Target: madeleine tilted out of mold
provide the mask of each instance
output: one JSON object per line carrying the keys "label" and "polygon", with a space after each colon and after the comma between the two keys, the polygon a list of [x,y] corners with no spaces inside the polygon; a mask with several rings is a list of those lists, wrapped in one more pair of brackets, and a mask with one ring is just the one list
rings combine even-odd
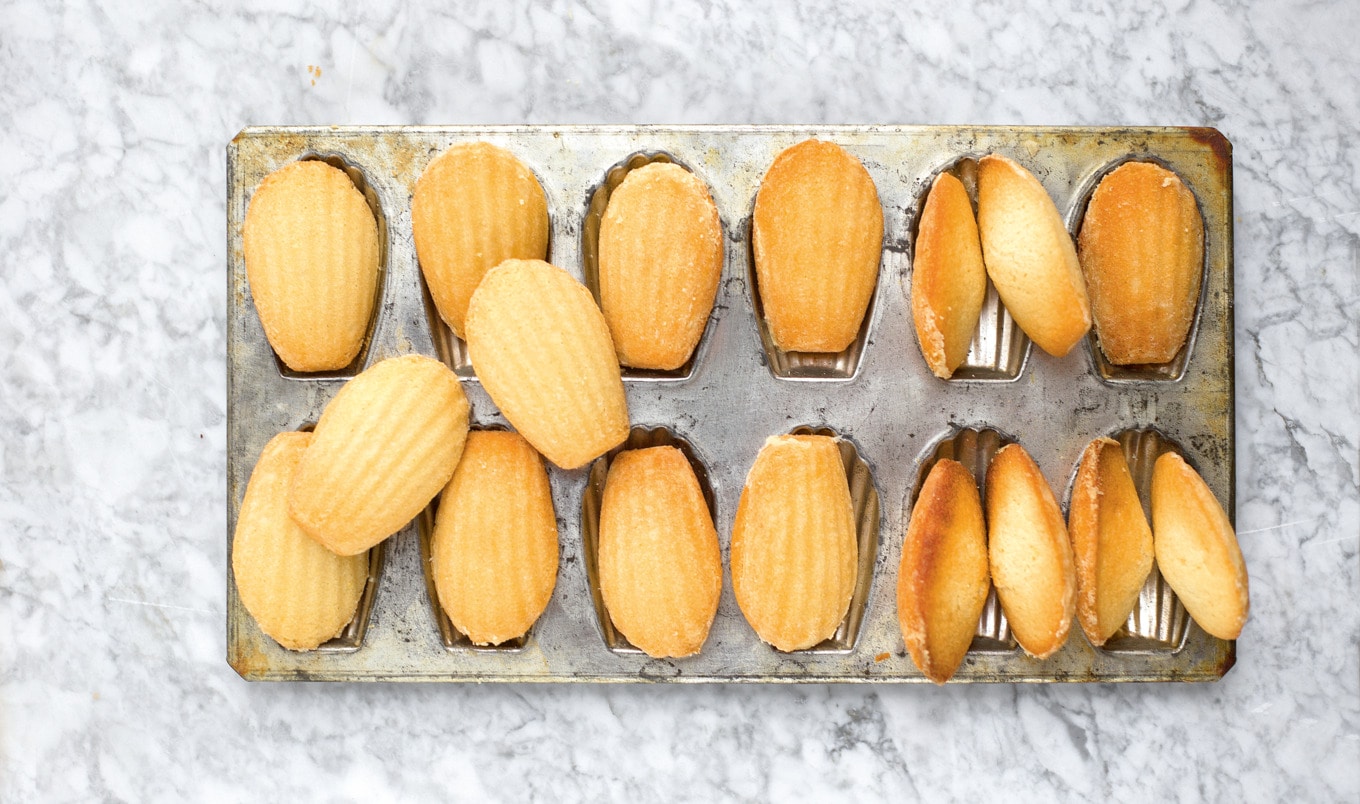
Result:
{"label": "madeleine tilted out of mold", "polygon": [[1077,571],[1077,619],[1092,646],[1102,646],[1125,623],[1133,610],[1153,564],[1153,537],[1121,446],[1116,440],[1097,437],[1083,452],[1070,500],[1068,525]]}
{"label": "madeleine tilted out of mold", "polygon": [[559,541],[549,479],[541,457],[519,434],[506,431],[471,431],[456,471],[442,493],[431,543],[431,567],[439,603],[452,624],[476,645],[498,645],[526,634],[545,609],[554,591],[559,559]]}
{"label": "madeleine tilted out of mold", "polygon": [[701,651],[718,608],[722,584],[721,554],[716,531],[698,479],[685,454],[671,445],[620,452],[610,464],[599,515],[598,556],[599,582],[603,600],[613,625],[634,645],[653,658],[690,656]]}
{"label": "madeleine tilted out of mold", "polygon": [[532,171],[510,152],[485,142],[455,144],[431,162],[417,182],[411,201],[412,232],[421,270],[440,316],[456,336],[465,338],[465,320],[470,299],[487,271],[507,259],[546,260],[549,241],[549,217],[545,193]]}
{"label": "madeleine tilted out of mold", "polygon": [[847,477],[836,438],[818,435],[787,435],[768,438],[746,477],[732,531],[730,558],[733,588],[738,605],[761,640],[785,652],[808,649],[833,636],[848,612],[857,580],[858,548],[855,516]]}
{"label": "madeleine tilted out of mold", "polygon": [[266,176],[254,192],[242,229],[244,258],[251,294],[268,342],[283,363],[296,372],[318,372],[346,368],[360,352],[373,314],[379,276],[379,235],[373,211],[347,174],[323,161],[305,160],[292,163]]}
{"label": "madeleine tilted out of mold", "polygon": [[610,330],[620,364],[641,369],[674,370],[690,358],[703,333],[714,304],[723,264],[723,237],[717,209],[704,183],[682,166],[656,161],[631,170],[611,194],[600,224],[598,251],[598,278],[600,305]]}
{"label": "madeleine tilted out of mold", "polygon": [[310,650],[339,635],[354,617],[367,580],[369,561],[367,552],[345,557],[336,555],[307,535],[288,515],[287,496],[296,469],[313,438],[310,432],[286,432],[276,435],[265,446],[250,477],[233,536],[231,564],[240,601],[264,633],[289,650]]}
{"label": "madeleine tilted out of mold", "polygon": [[774,345],[784,351],[833,353],[845,350],[855,340],[875,289],[882,250],[883,214],[875,183],[861,162],[838,145],[813,139],[791,146],[778,155],[764,176],[754,204],[752,241],[757,283],[765,319]]}
{"label": "madeleine tilted out of mold", "polygon": [[979,159],[978,182],[978,225],[986,270],[1010,316],[1032,341],[1054,357],[1064,357],[1091,327],[1090,304],[1075,247],[1052,198],[1040,183],[1027,169],[1010,159],[995,153]]}
{"label": "madeleine tilted out of mold", "polygon": [[1101,349],[1113,365],[1170,363],[1187,340],[1199,298],[1204,260],[1204,225],[1195,197],[1174,172],[1153,163],[1133,161],[1124,163],[1104,177],[1093,193],[1084,216],[1078,239],[1080,260],[1090,296],[1096,334]]}
{"label": "madeleine tilted out of mold", "polygon": [[986,294],[987,277],[977,225],[970,199],[961,181],[949,173],[940,173],[933,182],[922,213],[915,245],[911,285],[911,303],[914,323],[922,353],[932,373],[943,379],[948,379],[966,358]]}

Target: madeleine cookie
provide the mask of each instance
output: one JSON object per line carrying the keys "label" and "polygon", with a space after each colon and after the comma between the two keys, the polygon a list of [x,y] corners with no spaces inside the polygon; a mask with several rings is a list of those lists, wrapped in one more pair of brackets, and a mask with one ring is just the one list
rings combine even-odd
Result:
{"label": "madeleine cookie", "polygon": [[362,553],[404,526],[430,502],[452,475],[462,452],[468,428],[469,405],[454,373],[441,362],[416,354],[380,361],[346,383],[325,409],[314,431],[314,439],[297,470],[289,496],[289,515],[313,538],[339,555]]}
{"label": "madeleine cookie", "polygon": [[644,369],[673,370],[688,361],[703,333],[714,302],[723,263],[723,238],[717,210],[704,183],[684,168],[671,163],[651,163],[630,171],[611,195],[600,225],[598,253],[599,303],[608,324],[620,364]]}
{"label": "madeleine cookie", "polygon": [[1078,620],[1089,641],[1096,646],[1103,645],[1128,618],[1136,603],[1153,563],[1153,538],[1120,444],[1110,438],[1098,438],[1090,443],[1084,452],[1073,488],[1069,508],[1069,532],[1076,564]]}
{"label": "madeleine cookie", "polygon": [[241,602],[265,633],[289,650],[310,650],[339,635],[354,616],[368,577],[368,554],[339,557],[306,535],[288,515],[286,501],[289,486],[297,466],[312,439],[311,433],[287,432],[275,436],[265,447],[250,478],[237,521],[232,546],[232,569]]}
{"label": "madeleine cookie", "polygon": [[619,365],[605,320],[589,291],[561,268],[539,261],[508,260],[489,271],[470,302],[466,323],[469,355],[481,384],[512,425],[545,457],[564,469],[576,469],[624,441],[629,433],[629,419]]}
{"label": "madeleine cookie", "polygon": [[1029,655],[1042,660],[1055,653],[1066,642],[1074,612],[1076,581],[1071,547],[1061,511],[1047,482],[1027,452],[1017,444],[1009,444],[994,455],[986,475],[986,501],[991,575],[1002,607],[1016,640]]}
{"label": "madeleine cookie", "polygon": [[955,460],[939,460],[930,471],[914,506],[902,550],[897,593],[899,623],[908,652],[918,668],[935,683],[943,684],[954,674],[971,645],[990,588],[986,533],[977,486],[972,474]]}
{"label": "madeleine cookie", "polygon": [[457,469],[441,497],[431,547],[432,569],[440,605],[455,627],[477,645],[496,645],[524,635],[544,611],[554,590],[559,558],[558,534],[548,475],[539,454],[517,433],[498,431],[471,431]]}
{"label": "madeleine cookie", "polygon": [[1194,196],[1174,172],[1148,162],[1127,162],[1106,175],[1091,197],[1079,235],[1079,255],[1091,302],[1099,345],[1112,365],[1169,363],[1187,340],[1199,295],[1204,261],[1204,225]]}
{"label": "madeleine cookie", "polygon": [[673,447],[661,446],[621,452],[610,465],[600,512],[597,561],[603,602],[614,625],[630,642],[654,658],[691,656],[701,650],[717,610],[722,586],[722,565],[717,535],[697,478],[684,453]]}
{"label": "madeleine cookie", "polygon": [[785,436],[768,438],[752,466],[741,495],[732,533],[730,552],[733,591],[745,617],[762,640],[785,652],[810,648],[833,636],[847,613],[857,579],[858,545],[854,515],[847,477],[836,440],[827,436]]}
{"label": "madeleine cookie", "polygon": [[765,317],[773,343],[784,351],[838,352],[847,348],[857,335],[876,284],[882,248],[883,216],[874,181],[859,161],[836,144],[808,139],[781,152],[765,175],[755,201],[752,238],[757,283]]}
{"label": "madeleine cookie", "polygon": [[1152,511],[1155,555],[1158,568],[1189,614],[1206,632],[1221,639],[1237,639],[1249,613],[1248,575],[1235,532],[1224,510],[1197,472],[1175,453],[1167,452],[1156,460],[1152,482]]}
{"label": "madeleine cookie", "polygon": [[281,360],[294,371],[311,372],[341,369],[351,364],[362,346],[374,309],[379,270],[379,245],[376,219],[361,193],[345,173],[321,161],[292,162],[266,177],[254,192],[242,229],[245,264],[252,298],[268,341]]}
{"label": "madeleine cookie", "polygon": [[430,163],[417,182],[411,202],[412,230],[420,267],[440,315],[456,336],[465,338],[465,319],[470,298],[487,271],[507,259],[546,259],[549,239],[549,219],[545,193],[533,173],[510,152],[485,142],[455,144]]}
{"label": "madeleine cookie", "polygon": [[1050,195],[1028,170],[1004,156],[990,154],[979,161],[978,190],[978,223],[986,270],[1008,312],[1030,339],[1051,355],[1062,357],[1090,330],[1091,314],[1082,271],[1070,236]]}
{"label": "madeleine cookie", "polygon": [[933,182],[920,221],[915,247],[911,285],[912,312],[919,343],[928,366],[937,377],[948,379],[967,356],[986,293],[986,276],[977,226],[968,193],[958,178],[942,172]]}

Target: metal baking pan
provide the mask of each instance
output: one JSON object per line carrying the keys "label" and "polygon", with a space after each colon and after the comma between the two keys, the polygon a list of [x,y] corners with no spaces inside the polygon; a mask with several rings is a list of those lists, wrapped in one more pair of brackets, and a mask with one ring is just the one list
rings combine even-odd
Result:
{"label": "metal baking pan", "polygon": [[[727,574],[717,617],[702,653],[682,660],[649,660],[610,626],[593,583],[594,510],[604,466],[550,471],[562,551],[556,589],[545,613],[525,639],[497,648],[473,647],[440,613],[430,594],[425,566],[431,509],[386,541],[372,555],[370,583],[354,623],[337,639],[309,654],[286,651],[260,632],[240,602],[228,570],[228,661],[245,679],[262,680],[806,682],[925,682],[907,655],[897,622],[895,593],[902,540],[919,483],[936,457],[955,456],[979,473],[999,445],[1018,440],[1031,453],[1065,506],[1082,448],[1095,436],[1111,435],[1123,442],[1146,506],[1150,463],[1162,450],[1177,449],[1198,469],[1231,516],[1235,510],[1231,144],[1216,130],[1191,128],[1052,128],[870,125],[864,126],[248,127],[228,145],[228,546],[249,475],[266,441],[276,433],[312,425],[346,379],[379,359],[414,352],[438,356],[456,369],[472,404],[474,426],[507,426],[476,380],[462,345],[435,316],[415,255],[410,223],[411,191],[428,162],[452,143],[482,139],[509,149],[535,171],[548,197],[551,222],[550,260],[585,281],[593,279],[595,236],[608,194],[629,168],[657,159],[677,161],[708,184],[724,226],[726,261],[713,315],[692,361],[674,373],[624,372],[635,444],[679,443],[702,472],[726,562],[731,527],[745,476],[765,438],[803,428],[838,433],[854,484],[862,547],[861,578],[847,620],[833,638],[811,650],[784,654],[760,642],[740,613]],[[1093,337],[1060,360],[1032,348],[991,292],[967,362],[955,380],[941,381],[928,371],[916,342],[908,298],[915,222],[934,174],[949,169],[969,183],[977,158],[996,150],[1025,164],[1047,188],[1074,233],[1098,179],[1123,160],[1149,158],[1177,171],[1198,199],[1205,223],[1205,274],[1196,320],[1186,349],[1168,366],[1121,369],[1104,364]],[[253,308],[242,255],[241,228],[252,193],[263,177],[291,160],[321,158],[346,169],[373,206],[383,238],[381,296],[367,345],[351,368],[323,376],[292,374],[275,359]],[[884,209],[884,249],[877,288],[857,342],[838,356],[777,352],[764,330],[752,277],[749,224],[759,182],[778,151],[810,136],[837,142],[862,161],[874,180]],[[1235,645],[1199,630],[1154,570],[1133,616],[1105,649],[1092,648],[1076,626],[1062,651],[1042,662],[1025,657],[992,597],[956,681],[1154,681],[1219,679],[1235,662]]]}

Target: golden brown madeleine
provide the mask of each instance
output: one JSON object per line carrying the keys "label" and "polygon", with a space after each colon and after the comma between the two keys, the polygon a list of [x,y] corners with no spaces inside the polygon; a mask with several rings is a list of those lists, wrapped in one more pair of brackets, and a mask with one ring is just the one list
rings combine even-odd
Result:
{"label": "golden brown madeleine", "polygon": [[1001,606],[1021,647],[1034,658],[1045,659],[1061,648],[1067,638],[1074,612],[1076,582],[1072,550],[1060,509],[1045,478],[1026,451],[1017,444],[1010,444],[996,453],[987,471],[986,490],[990,569]]}
{"label": "golden brown madeleine", "polygon": [[876,284],[882,248],[883,214],[874,182],[859,160],[834,143],[808,139],[781,152],[765,175],[756,198],[753,219],[753,249],[759,292],[772,341],[785,351],[840,352],[855,339]]}
{"label": "golden brown madeleine", "polygon": [[912,311],[919,343],[928,366],[937,377],[948,379],[966,358],[986,293],[986,276],[977,226],[970,199],[962,183],[952,175],[942,172],[933,183],[922,214],[915,246],[911,288]]}
{"label": "golden brown madeleine", "polygon": [[670,446],[621,452],[610,465],[600,512],[598,550],[599,579],[604,602],[614,626],[633,644],[654,658],[691,656],[701,650],[718,607],[722,584],[722,567],[717,535],[697,478],[682,451]]}
{"label": "golden brown madeleine", "polygon": [[481,384],[512,425],[545,457],[564,469],[576,469],[623,442],[629,433],[628,413],[619,365],[605,320],[589,291],[562,269],[541,261],[508,260],[490,271],[473,296],[466,321],[469,355]]}
{"label": "golden brown madeleine", "polygon": [[671,370],[685,364],[702,335],[712,309],[723,264],[723,238],[717,210],[704,183],[681,166],[668,163],[651,163],[630,171],[611,195],[600,225],[598,266],[600,301],[621,364],[644,369]]}
{"label": "golden brown madeleine", "polygon": [[835,438],[811,435],[787,435],[768,438],[748,474],[736,514],[730,548],[733,590],[745,617],[762,640],[785,652],[811,648],[834,634],[847,613],[857,578],[858,546],[850,490]]}
{"label": "golden brown madeleine", "polygon": [[1055,356],[1063,356],[1086,334],[1091,324],[1090,307],[1081,269],[1071,238],[1051,197],[1037,179],[1025,168],[1004,156],[993,154],[980,159],[978,181],[978,222],[986,269],[1011,317],[1040,348]]}
{"label": "golden brown madeleine", "polygon": [[1069,533],[1076,563],[1078,620],[1089,641],[1096,646],[1103,645],[1128,618],[1136,603],[1153,563],[1153,538],[1120,444],[1112,439],[1101,437],[1091,442],[1084,452],[1073,488],[1069,509]]}
{"label": "golden brown madeleine", "polygon": [[355,359],[363,343],[374,308],[379,271],[379,246],[376,220],[365,199],[345,173],[325,163],[311,160],[291,163],[267,176],[254,192],[242,229],[245,262],[251,294],[268,341],[283,362],[295,371],[308,372],[342,369]]}
{"label": "golden brown madeleine", "polygon": [[470,431],[461,461],[442,495],[431,545],[432,569],[440,604],[454,626],[477,645],[497,645],[525,634],[544,611],[554,590],[559,558],[558,535],[548,475],[539,454],[517,433],[498,431]]}
{"label": "golden brown madeleine", "polygon": [[898,616],[906,647],[917,667],[935,683],[943,684],[954,674],[971,645],[990,588],[986,533],[977,486],[972,474],[955,460],[939,460],[930,471],[914,506],[904,542],[897,589]]}
{"label": "golden brown madeleine", "polygon": [[1079,257],[1086,281],[1101,349],[1113,365],[1171,362],[1187,338],[1199,296],[1204,256],[1203,222],[1194,196],[1174,172],[1148,162],[1127,162],[1108,174],[1093,193],[1079,232]]}
{"label": "golden brown madeleine", "polygon": [[1159,569],[1190,615],[1206,632],[1221,639],[1232,640],[1238,637],[1249,613],[1248,576],[1235,532],[1223,508],[1199,475],[1177,454],[1168,452],[1159,457],[1154,467],[1152,487],[1152,511],[1155,554]]}
{"label": "golden brown madeleine", "polygon": [[265,447],[250,478],[237,521],[232,547],[232,569],[241,602],[263,631],[288,650],[311,650],[339,634],[354,616],[367,579],[368,554],[340,557],[307,536],[288,516],[286,498],[295,470],[313,437],[311,433],[287,432],[276,435]]}
{"label": "golden brown madeleine", "polygon": [[326,407],[314,431],[314,438],[297,471],[289,497],[289,514],[312,537],[339,555],[362,553],[404,526],[430,502],[452,475],[462,452],[468,428],[469,405],[454,373],[441,362],[418,354],[382,360],[349,381]]}
{"label": "golden brown madeleine", "polygon": [[549,239],[549,219],[545,193],[532,171],[510,152],[485,142],[455,144],[431,162],[417,182],[412,199],[412,230],[420,266],[440,315],[456,336],[463,338],[468,302],[486,272],[506,259],[546,259]]}

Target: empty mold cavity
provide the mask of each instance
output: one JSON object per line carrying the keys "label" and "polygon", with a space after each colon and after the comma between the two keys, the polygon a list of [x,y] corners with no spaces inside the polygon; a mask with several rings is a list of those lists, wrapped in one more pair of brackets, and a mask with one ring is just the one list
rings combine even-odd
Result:
{"label": "empty mold cavity", "polygon": [[[1203,235],[1204,239],[1201,271],[1200,290],[1186,339],[1174,357],[1168,363],[1115,365],[1109,361],[1100,346],[1099,337],[1094,322],[1086,339],[1096,373],[1105,382],[1115,384],[1134,382],[1177,382],[1185,375],[1203,314],[1208,282],[1208,229],[1206,224]],[[1148,162],[1169,170],[1173,169],[1159,160],[1144,156],[1130,156],[1112,163],[1096,174],[1088,183],[1080,195],[1069,223],[1069,230],[1077,236],[1093,195],[1102,180],[1120,166],[1129,162]],[[1182,181],[1195,197],[1197,208],[1203,221],[1203,208],[1189,183],[1181,176]]]}
{"label": "empty mold cavity", "polygon": [[[584,280],[598,304],[602,308],[599,280],[599,237],[602,220],[613,192],[624,180],[630,171],[654,163],[672,163],[689,170],[687,166],[678,162],[669,153],[644,151],[635,153],[610,168],[601,182],[592,191],[582,224],[581,252]],[[713,325],[713,311],[710,311],[705,329],[686,362],[678,368],[670,370],[652,370],[621,365],[622,378],[626,381],[686,381],[692,376]]]}
{"label": "empty mold cavity", "polygon": [[811,648],[794,653],[847,653],[853,650],[866,612],[878,552],[880,529],[880,501],[871,469],[853,442],[840,436],[833,429],[802,426],[791,431],[791,435],[820,435],[838,439],[839,450],[848,481],[856,530],[858,554],[857,579],[846,616],[832,636]]}
{"label": "empty mold cavity", "polygon": [[[1173,652],[1184,646],[1190,620],[1188,613],[1165,581],[1155,563],[1129,618],[1101,649],[1108,652],[1119,653]],[[1155,429],[1124,430],[1111,436],[1120,443],[1146,516],[1151,524],[1150,509],[1153,468],[1157,459],[1166,452],[1184,453],[1178,446]]]}
{"label": "empty mold cavity", "polygon": [[[986,282],[986,293],[967,356],[948,380],[1007,382],[1017,379],[1023,371],[1030,349],[1031,341],[1017,325],[1001,301],[989,277]],[[915,265],[915,250],[921,218],[935,178],[943,172],[958,178],[970,196],[976,221],[978,159],[968,155],[958,159],[931,176],[917,196],[909,229],[912,246],[912,264]]]}
{"label": "empty mold cavity", "polygon": [[[985,480],[988,467],[994,455],[1015,440],[993,429],[981,427],[958,429],[938,443],[932,453],[921,463],[911,493],[911,511],[914,511],[916,501],[928,475],[937,462],[944,459],[957,461],[972,474],[979,489],[979,495],[985,511]],[[995,586],[991,585],[969,652],[986,653],[1012,653],[1018,647],[998,599]]]}
{"label": "empty mold cavity", "polygon": [[605,606],[600,585],[597,559],[598,554],[600,513],[609,469],[617,455],[624,451],[666,446],[677,448],[684,454],[696,476],[710,515],[716,526],[716,505],[714,492],[705,466],[690,442],[663,426],[654,427],[634,426],[625,442],[592,463],[583,495],[582,506],[582,534],[588,585],[603,638],[608,649],[616,654],[645,657],[644,653],[615,628]]}
{"label": "empty mold cavity", "polygon": [[[440,604],[433,571],[432,552],[432,543],[442,492],[419,514],[416,520],[419,538],[422,570],[431,611],[444,648],[451,652],[470,650],[494,652],[513,652],[523,650],[537,625],[537,622],[523,635],[497,645],[477,645],[454,625]],[[471,430],[502,430],[507,429],[498,425],[474,425]]]}
{"label": "empty mold cavity", "polygon": [[385,285],[389,250],[387,221],[376,191],[368,181],[363,170],[338,154],[307,154],[298,161],[320,161],[344,172],[362,195],[375,219],[378,237],[378,273],[372,310],[359,350],[354,359],[345,367],[337,370],[316,372],[299,372],[290,368],[274,353],[274,359],[280,373],[284,378],[304,380],[317,380],[350,378],[358,374],[364,367],[376,327]]}

